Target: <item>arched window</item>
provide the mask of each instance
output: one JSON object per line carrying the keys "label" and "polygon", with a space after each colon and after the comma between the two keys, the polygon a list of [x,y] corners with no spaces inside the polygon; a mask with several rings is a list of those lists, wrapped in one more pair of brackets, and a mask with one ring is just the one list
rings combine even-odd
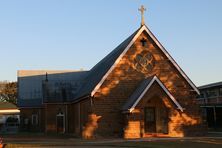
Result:
{"label": "arched window", "polygon": [[37,113],[33,113],[32,116],[31,121],[32,125],[36,125],[34,126],[38,125],[38,114]]}
{"label": "arched window", "polygon": [[57,129],[57,133],[64,133],[65,131],[65,118],[64,113],[60,110],[62,109],[60,109],[56,116],[56,123]]}

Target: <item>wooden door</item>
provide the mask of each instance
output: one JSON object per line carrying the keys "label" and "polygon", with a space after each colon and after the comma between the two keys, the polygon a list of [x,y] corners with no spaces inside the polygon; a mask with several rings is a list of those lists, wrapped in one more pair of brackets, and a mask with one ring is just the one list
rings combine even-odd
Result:
{"label": "wooden door", "polygon": [[144,110],[144,118],[145,116],[144,120],[145,128],[145,133],[156,133],[156,122],[155,111],[155,107],[146,107]]}

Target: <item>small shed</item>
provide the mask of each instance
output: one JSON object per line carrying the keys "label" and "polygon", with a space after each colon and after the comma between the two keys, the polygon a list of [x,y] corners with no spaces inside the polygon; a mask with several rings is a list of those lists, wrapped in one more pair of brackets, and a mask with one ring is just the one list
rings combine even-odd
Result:
{"label": "small shed", "polygon": [[9,102],[0,102],[0,132],[15,132],[19,129],[18,128],[20,121],[20,111],[17,106]]}

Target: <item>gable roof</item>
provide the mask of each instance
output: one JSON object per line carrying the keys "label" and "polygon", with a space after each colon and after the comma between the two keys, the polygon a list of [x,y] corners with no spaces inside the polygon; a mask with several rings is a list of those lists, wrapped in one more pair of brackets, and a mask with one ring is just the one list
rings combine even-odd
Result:
{"label": "gable roof", "polygon": [[155,82],[157,82],[159,85],[164,91],[167,95],[177,107],[179,110],[183,112],[183,108],[181,106],[177,101],[170,93],[168,90],[160,80],[155,76],[147,78],[146,79],[141,82],[141,83],[129,98],[127,102],[124,105],[122,109],[125,112],[132,112],[135,108],[136,106],[143,97],[145,94],[154,83]]}
{"label": "gable roof", "polygon": [[215,82],[217,83],[206,84],[208,85],[199,86],[198,89],[201,90],[215,87],[219,87],[222,86],[222,82]]}
{"label": "gable roof", "polygon": [[96,89],[94,88],[98,86],[96,85],[102,82],[101,81],[102,79],[107,77],[107,72],[110,71],[111,68],[116,61],[130,43],[137,33],[138,33],[139,29],[138,29],[118,46],[111,52],[98,63],[91,69],[86,77],[85,82],[85,83],[80,89],[74,99],[75,102],[78,98],[81,98],[87,96],[93,96],[92,92]]}
{"label": "gable roof", "polygon": [[[68,85],[72,88],[71,93],[74,95],[67,95],[67,97],[70,96],[70,98],[66,98],[70,100],[71,100],[78,91],[84,82],[84,80],[88,73],[88,71],[65,70],[64,70],[20,70],[17,72],[18,78],[18,98],[17,102],[19,108],[25,108],[34,107],[38,108],[43,107],[43,102],[45,98],[43,97],[44,93],[43,87],[42,87],[46,79],[46,72],[47,74],[48,83],[51,87],[50,92],[54,92],[49,94],[53,94],[57,93],[60,94],[60,89],[62,85],[67,88],[66,86]],[[57,102],[57,98],[54,98],[53,102]],[[55,87],[58,89],[56,93],[55,91]]]}
{"label": "gable roof", "polygon": [[194,84],[188,77],[175,61],[157,39],[153,34],[147,27],[148,26],[143,25],[129,37],[116,48],[91,69],[85,82],[87,82],[82,87],[74,98],[74,101],[76,101],[83,97],[88,96],[93,96],[103,83],[108,76],[112,71],[128,50],[133,44],[141,34],[144,31],[148,34],[155,43],[161,50],[165,55],[171,62],[179,72],[197,93],[198,94],[200,94],[198,89],[197,88]]}

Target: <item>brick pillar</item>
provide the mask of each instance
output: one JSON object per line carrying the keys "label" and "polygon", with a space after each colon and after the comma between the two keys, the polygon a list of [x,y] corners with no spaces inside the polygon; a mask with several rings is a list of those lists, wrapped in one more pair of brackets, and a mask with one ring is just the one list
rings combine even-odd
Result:
{"label": "brick pillar", "polygon": [[125,139],[137,138],[141,138],[141,127],[140,114],[138,113],[132,113],[128,114],[125,114],[125,121],[124,136]]}

